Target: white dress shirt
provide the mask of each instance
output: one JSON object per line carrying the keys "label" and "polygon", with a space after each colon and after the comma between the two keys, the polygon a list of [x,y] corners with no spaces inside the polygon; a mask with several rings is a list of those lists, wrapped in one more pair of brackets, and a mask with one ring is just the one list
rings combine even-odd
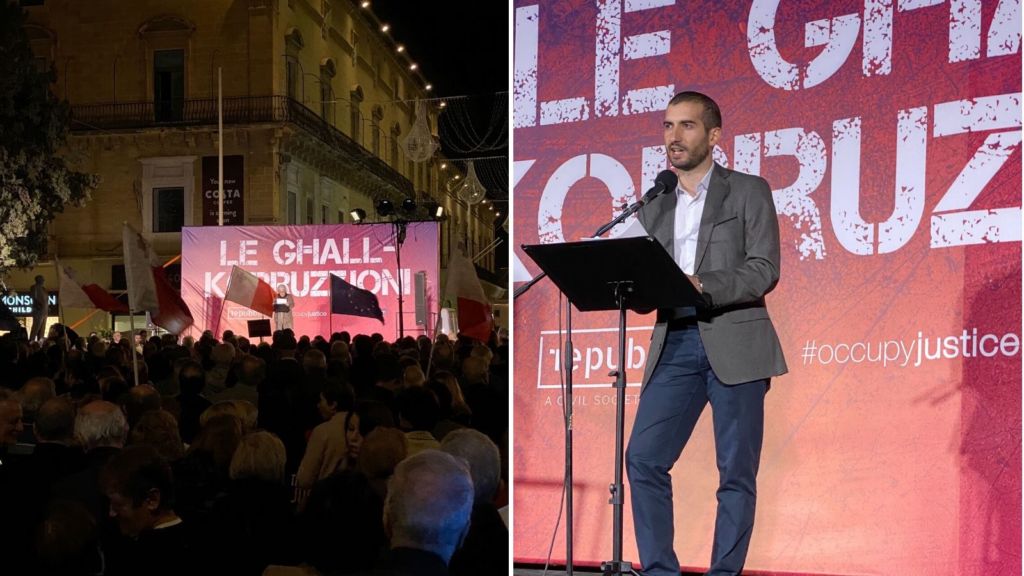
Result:
{"label": "white dress shirt", "polygon": [[710,168],[698,184],[696,196],[691,196],[678,184],[675,192],[677,200],[674,217],[674,259],[684,273],[692,276],[694,272],[699,229],[711,174],[715,165]]}

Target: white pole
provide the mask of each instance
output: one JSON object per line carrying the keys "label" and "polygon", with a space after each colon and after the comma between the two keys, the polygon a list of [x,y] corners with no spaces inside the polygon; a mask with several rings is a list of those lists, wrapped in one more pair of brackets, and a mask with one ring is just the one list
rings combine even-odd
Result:
{"label": "white pole", "polygon": [[224,220],[223,207],[224,199],[224,185],[223,162],[223,113],[222,90],[222,68],[218,66],[218,226],[224,226]]}

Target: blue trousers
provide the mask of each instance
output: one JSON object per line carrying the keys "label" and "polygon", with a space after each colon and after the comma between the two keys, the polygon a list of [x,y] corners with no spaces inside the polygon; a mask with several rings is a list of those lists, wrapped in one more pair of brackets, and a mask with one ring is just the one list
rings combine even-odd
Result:
{"label": "blue trousers", "polygon": [[646,576],[678,576],[680,566],[673,548],[674,535],[671,478],[669,472],[678,459],[707,403],[711,403],[719,479],[717,514],[709,575],[738,575],[744,565],[753,527],[756,498],[756,479],[763,437],[764,400],[769,380],[760,380],[732,386],[722,384],[711,369],[697,327],[669,331],[659,362],[642,393],[626,456],[635,532],[640,558]]}

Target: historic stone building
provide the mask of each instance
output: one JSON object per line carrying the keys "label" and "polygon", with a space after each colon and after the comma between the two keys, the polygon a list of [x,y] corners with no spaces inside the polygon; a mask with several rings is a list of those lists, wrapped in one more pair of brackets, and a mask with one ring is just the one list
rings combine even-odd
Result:
{"label": "historic stone building", "polygon": [[[43,273],[51,290],[58,286],[52,258],[59,257],[76,268],[81,280],[116,290],[123,288],[121,222],[127,221],[146,234],[161,257],[170,262],[181,253],[181,226],[217,225],[218,69],[222,85],[226,225],[274,225],[348,222],[350,209],[363,208],[373,221],[376,201],[412,198],[421,204],[424,218],[430,200],[445,207],[448,217],[441,226],[442,266],[451,248],[463,243],[473,255],[493,241],[494,215],[485,205],[466,205],[449,192],[458,173],[440,156],[421,163],[410,160],[401,144],[420,112],[434,130],[442,101],[432,99],[429,84],[363,3],[351,0],[48,0],[27,3],[27,31],[40,65],[56,68],[55,93],[71,103],[73,122],[66,153],[77,168],[100,175],[102,182],[85,208],[69,208],[51,224],[49,252],[36,269],[13,275],[9,282],[19,291],[27,289],[34,274]],[[99,312],[82,324],[84,330],[110,328],[110,317]],[[477,262],[493,272],[492,255]],[[69,321],[82,319],[83,311],[71,311]]]}

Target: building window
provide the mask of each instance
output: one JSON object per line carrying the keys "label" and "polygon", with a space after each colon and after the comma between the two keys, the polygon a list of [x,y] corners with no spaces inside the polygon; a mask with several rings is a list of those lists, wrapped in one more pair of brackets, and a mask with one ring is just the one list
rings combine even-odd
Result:
{"label": "building window", "polygon": [[328,222],[328,206],[326,205],[322,205],[321,208],[321,224],[327,224]]}
{"label": "building window", "polygon": [[170,122],[182,120],[184,104],[184,50],[177,49],[173,50],[154,50],[153,73],[154,85],[153,89],[156,118],[157,122]]}
{"label": "building window", "polygon": [[306,200],[306,224],[315,224],[314,220],[315,214],[313,198],[309,195]]}
{"label": "building window", "polygon": [[337,213],[337,223],[344,223],[345,219],[344,218],[344,211],[342,210],[338,210]]}
{"label": "building window", "polygon": [[294,225],[298,223],[297,212],[297,193],[289,189],[287,199],[287,223],[290,225]]}
{"label": "building window", "polygon": [[153,232],[180,232],[184,224],[185,207],[184,198],[184,189],[180,187],[170,187],[166,188],[153,188],[153,211]]}
{"label": "building window", "polygon": [[300,71],[299,73],[298,64],[294,57],[290,56],[286,58],[286,82],[287,96],[292,99],[298,99],[298,86]]}
{"label": "building window", "polygon": [[361,114],[357,103],[353,102],[350,110],[351,136],[354,141],[361,143]]}

